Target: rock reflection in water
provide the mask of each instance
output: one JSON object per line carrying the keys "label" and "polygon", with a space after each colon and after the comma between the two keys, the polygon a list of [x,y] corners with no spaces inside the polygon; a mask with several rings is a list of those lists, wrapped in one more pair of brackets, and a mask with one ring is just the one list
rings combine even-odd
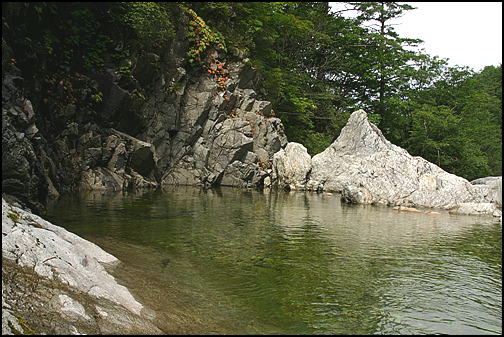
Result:
{"label": "rock reflection in water", "polygon": [[278,191],[264,192],[227,188],[205,190],[191,187],[180,187],[142,194],[89,194],[63,199],[52,207],[50,220],[75,232],[82,234],[124,262],[112,272],[156,317],[157,326],[168,333],[322,333],[345,334],[399,333],[403,334],[438,333],[500,333],[502,312],[501,287],[501,224],[493,224],[493,218],[449,215],[445,210],[438,217],[423,213],[399,212],[387,207],[342,204],[338,195]]}

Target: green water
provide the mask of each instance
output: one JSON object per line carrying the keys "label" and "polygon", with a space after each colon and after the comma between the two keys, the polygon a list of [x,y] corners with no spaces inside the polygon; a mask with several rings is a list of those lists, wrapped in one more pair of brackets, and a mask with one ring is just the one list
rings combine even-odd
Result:
{"label": "green water", "polygon": [[395,211],[388,207],[343,204],[338,195],[280,191],[266,192],[233,188],[207,189],[179,187],[160,191],[132,194],[94,192],[67,195],[50,205],[48,220],[96,243],[124,262],[111,271],[118,281],[128,287],[165,333],[289,334],[502,334],[502,225],[486,217],[439,215]]}

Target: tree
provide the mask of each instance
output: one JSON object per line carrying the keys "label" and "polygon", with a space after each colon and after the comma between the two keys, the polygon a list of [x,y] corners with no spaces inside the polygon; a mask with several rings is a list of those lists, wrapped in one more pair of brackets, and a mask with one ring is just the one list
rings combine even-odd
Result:
{"label": "tree", "polygon": [[[498,96],[498,84],[492,85],[489,80],[483,84],[479,81],[483,78],[488,79],[488,72],[482,76],[480,72],[475,74],[466,68],[442,66],[436,69],[441,70],[430,85],[411,94],[412,122],[410,137],[404,143],[411,154],[421,156],[428,160],[437,164],[447,171],[461,176],[471,180],[483,176],[502,175],[502,128],[498,116],[502,115],[502,104]],[[490,92],[485,92],[484,87]]]}
{"label": "tree", "polygon": [[[402,5],[394,2],[360,2],[356,3],[350,3],[359,13],[357,20],[369,30],[362,43],[367,46],[362,52],[361,59],[368,67],[362,67],[363,72],[359,72],[365,92],[362,103],[367,110],[378,115],[379,126],[386,135],[390,133],[396,125],[396,117],[388,99],[400,94],[398,89],[409,81],[408,75],[414,66],[409,61],[417,61],[418,55],[414,51],[406,50],[405,47],[415,47],[423,41],[419,39],[400,38],[389,22],[405,14],[403,13],[416,8],[406,4]],[[390,140],[394,142],[395,138]]]}
{"label": "tree", "polygon": [[496,98],[500,102],[491,112],[495,117],[502,131],[502,64],[497,67],[493,66],[486,66],[481,72],[474,75],[474,87]]}
{"label": "tree", "polygon": [[354,46],[359,43],[363,30],[354,21],[346,19],[339,15],[329,13],[327,3],[288,3],[283,8],[283,14],[302,22],[311,22],[294,34],[285,35],[287,26],[283,25],[279,35],[279,41],[272,45],[272,50],[262,49],[265,53],[262,68],[266,78],[266,88],[269,94],[267,98],[273,102],[275,110],[284,123],[289,139],[302,143],[307,147],[309,153],[313,155],[325,149],[339,134],[349,117],[348,106],[354,104],[357,90],[348,71],[353,65],[358,57],[358,49]]}

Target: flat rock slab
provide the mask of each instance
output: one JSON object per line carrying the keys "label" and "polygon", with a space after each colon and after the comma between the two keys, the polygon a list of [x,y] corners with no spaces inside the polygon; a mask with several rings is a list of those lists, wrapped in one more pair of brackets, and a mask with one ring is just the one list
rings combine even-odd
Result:
{"label": "flat rock slab", "polygon": [[461,203],[456,207],[450,210],[449,213],[452,214],[478,215],[488,215],[498,217],[502,217],[502,212],[497,207],[495,203]]}

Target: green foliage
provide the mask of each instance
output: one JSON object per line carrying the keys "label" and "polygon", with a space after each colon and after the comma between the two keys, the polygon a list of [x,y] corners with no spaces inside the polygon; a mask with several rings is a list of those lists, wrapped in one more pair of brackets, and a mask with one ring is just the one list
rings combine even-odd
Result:
{"label": "green foliage", "polygon": [[411,144],[408,148],[409,151],[441,166],[441,153],[443,156],[443,164],[447,163],[446,154],[446,150],[451,146],[450,141],[451,136],[456,129],[457,125],[461,120],[454,115],[452,110],[445,106],[434,106],[426,104],[413,112],[413,126],[411,132],[411,136],[407,141]]}
{"label": "green foliage", "polygon": [[119,72],[122,74],[126,75],[130,73],[132,68],[132,65],[131,64],[127,64],[124,66],[119,67]]}
{"label": "green foliage", "polygon": [[457,155],[458,160],[453,163],[450,171],[458,175],[466,177],[470,180],[484,176],[497,175],[502,175],[502,131],[498,124],[498,121],[492,113],[500,103],[497,98],[483,92],[477,92],[469,95],[466,99],[466,104],[461,108],[460,113],[461,121],[457,131],[453,136],[454,139],[452,151]]}
{"label": "green foliage", "polygon": [[19,212],[12,210],[12,208],[11,207],[11,212],[8,212],[8,216],[14,223],[18,223],[20,219],[21,221],[22,216]]}
{"label": "green foliage", "polygon": [[[502,101],[496,96],[479,89],[483,87],[489,88],[495,86],[487,85],[483,86],[479,84],[480,74],[472,74],[463,69],[450,68],[436,81],[429,87],[417,92],[415,99],[417,106],[412,112],[410,137],[406,138],[407,148],[412,154],[421,156],[430,161],[439,165],[449,172],[462,176],[470,180],[483,176],[502,175],[502,121],[498,118],[502,110]],[[493,94],[496,90],[487,90]]]}
{"label": "green foliage", "polygon": [[223,36],[218,31],[210,29],[206,24],[203,19],[198,16],[192,9],[186,9],[186,11],[191,17],[189,24],[189,41],[193,42],[187,54],[190,63],[193,64],[197,61],[202,61],[203,53],[212,45],[218,45],[221,49],[226,50]]}
{"label": "green foliage", "polygon": [[4,19],[8,22],[20,21],[25,24],[17,25],[7,24],[10,28],[6,33],[14,43],[13,48],[24,49],[25,54],[35,54],[38,60],[38,64],[29,66],[46,72],[67,71],[70,67],[76,70],[87,69],[105,62],[103,58],[111,41],[110,37],[102,31],[95,15],[101,8],[89,3],[43,3],[26,3]]}
{"label": "green foliage", "polygon": [[134,29],[142,40],[149,41],[151,45],[161,46],[174,38],[175,34],[170,18],[170,11],[167,6],[162,3],[152,2],[120,2],[115,4],[111,9],[111,14],[113,19],[123,25]]}
{"label": "green foliage", "polygon": [[[127,50],[118,52],[112,49],[114,40],[117,41],[117,36],[128,36],[130,30],[140,39],[143,49],[158,48],[170,42],[174,35],[174,30],[170,21],[171,9],[173,5],[165,3],[145,2],[91,3],[81,2],[43,3],[24,3],[24,5],[12,5],[8,3],[5,7],[9,9],[4,21],[4,26],[9,28],[6,32],[14,48],[24,49],[24,53],[36,55],[38,62],[36,72],[44,71],[48,73],[60,71],[66,72],[70,69],[78,71],[86,70],[100,66],[111,58],[118,61],[129,55]],[[14,26],[12,22],[25,22]]]}
{"label": "green foliage", "polygon": [[[289,140],[303,143],[312,155],[324,150],[340,133],[351,112],[361,108],[365,109],[371,122],[376,123],[390,141],[441,166],[448,171],[468,178],[502,174],[502,66],[488,66],[478,73],[466,67],[449,67],[446,60],[411,49],[423,41],[417,39],[400,37],[390,24],[392,19],[405,15],[414,8],[406,4],[366,2],[346,4],[360,14],[354,19],[346,19],[339,13],[331,13],[326,2],[194,2],[178,3],[132,2],[103,3],[3,3],[3,35],[17,54],[26,56],[16,61],[27,78],[38,75],[45,80],[50,96],[56,93],[62,75],[54,76],[55,72],[80,71],[99,66],[107,61],[115,61],[121,74],[130,74],[131,68],[124,58],[129,56],[129,49],[115,50],[111,41],[119,36],[126,41],[139,39],[142,50],[169,46],[174,36],[174,25],[185,24],[177,19],[183,11],[188,15],[189,49],[187,55],[189,64],[199,67],[210,76],[215,76],[219,90],[225,90],[229,72],[223,58],[216,57],[214,51],[229,51],[225,57],[247,57],[249,65],[259,68],[264,79],[265,99],[271,101],[276,115],[282,119]],[[96,93],[91,97],[97,104],[102,97]],[[70,94],[69,103],[75,98]]]}
{"label": "green foliage", "polygon": [[20,315],[16,313],[12,312],[12,315],[15,316],[18,321],[19,325],[23,328],[23,332],[18,331],[13,325],[9,320],[8,325],[14,335],[35,335],[37,334],[27,323],[25,318]]}
{"label": "green foliage", "polygon": [[319,153],[325,150],[329,146],[331,145],[332,139],[327,135],[323,133],[317,132],[309,132],[305,137],[303,141],[304,146],[308,149],[310,149],[309,154],[312,155]]}
{"label": "green foliage", "polygon": [[99,92],[96,94],[91,95],[91,98],[97,103],[101,102],[103,99],[103,94],[100,92]]}

